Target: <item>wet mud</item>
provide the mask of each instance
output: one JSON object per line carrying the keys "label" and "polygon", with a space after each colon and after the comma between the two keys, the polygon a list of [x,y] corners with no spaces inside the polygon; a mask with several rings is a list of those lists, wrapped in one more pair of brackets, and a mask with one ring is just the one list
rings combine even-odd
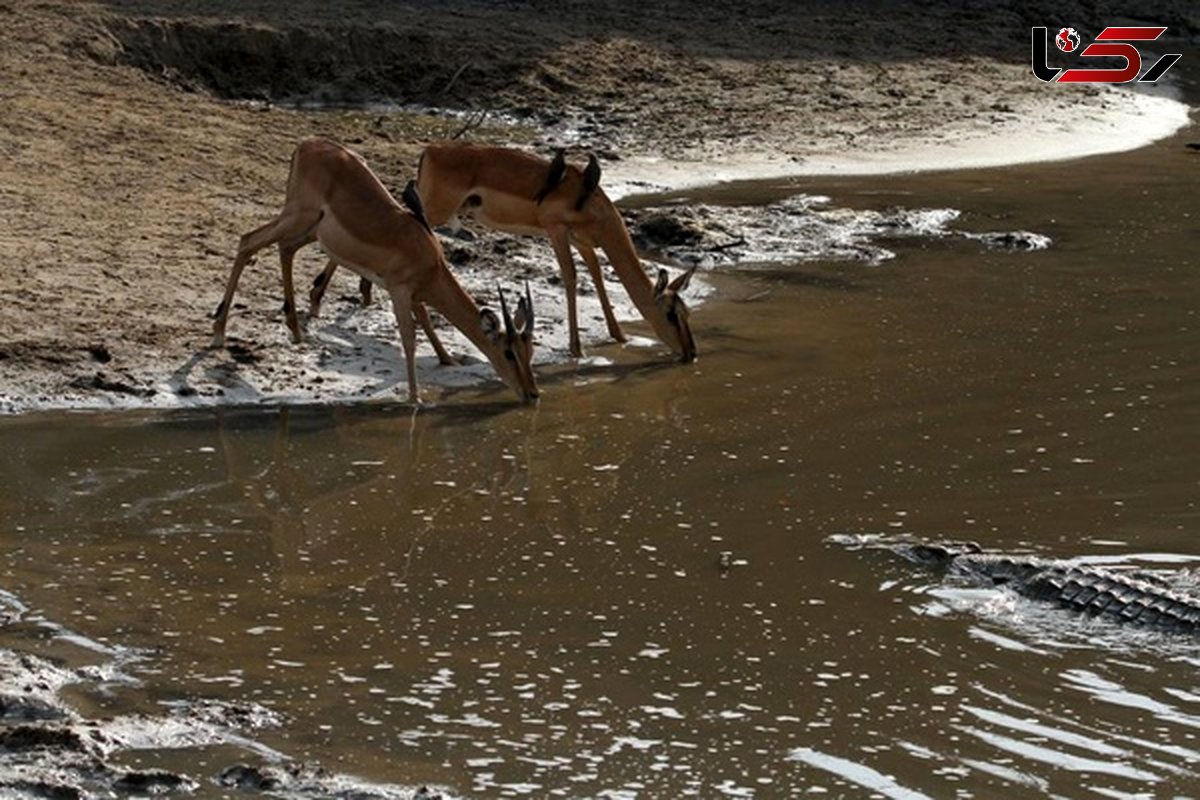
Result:
{"label": "wet mud", "polygon": [[753,264],[773,264],[818,261],[856,260],[876,264],[895,258],[895,252],[887,246],[889,240],[911,237],[938,237],[959,236],[979,242],[984,246],[1004,250],[1042,250],[1052,245],[1049,236],[1029,231],[978,232],[955,230],[953,226],[963,210],[950,208],[935,209],[892,207],[879,210],[830,207],[829,197],[800,194],[761,206],[716,206],[679,200],[678,205],[630,211],[631,235],[641,248],[673,263],[706,268],[736,265],[740,268],[753,268]]}
{"label": "wet mud", "polygon": [[296,762],[255,740],[259,732],[286,724],[284,717],[260,704],[195,696],[153,700],[144,695],[145,681],[134,673],[155,671],[153,652],[114,648],[92,640],[32,612],[11,595],[6,597],[10,610],[0,630],[0,792],[4,797],[74,800],[78,798],[167,796],[215,796],[223,789],[236,789],[240,796],[285,796],[299,798],[361,798],[365,800],[437,800],[446,796],[430,789],[375,785],[325,769],[313,762]]}

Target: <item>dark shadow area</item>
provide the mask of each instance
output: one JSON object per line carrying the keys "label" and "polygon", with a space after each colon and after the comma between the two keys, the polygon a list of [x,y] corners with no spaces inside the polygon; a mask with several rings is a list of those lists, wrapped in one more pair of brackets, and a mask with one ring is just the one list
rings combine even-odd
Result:
{"label": "dark shadow area", "polygon": [[[885,65],[920,59],[989,59],[1028,64],[1031,26],[1073,26],[1088,38],[1113,23],[1168,25],[1171,37],[1195,38],[1200,26],[1195,4],[1173,0],[1085,2],[979,2],[948,4],[899,3],[886,0],[728,3],[672,1],[651,4],[628,2],[484,2],[480,0],[398,3],[369,0],[349,3],[201,1],[170,6],[145,0],[109,0],[102,5],[113,12],[107,24],[119,45],[110,57],[184,88],[208,91],[222,98],[334,103],[384,101],[457,107],[476,104],[517,110],[532,99],[580,100],[686,81],[677,74],[682,64],[700,74],[719,69],[722,58],[748,62],[786,61],[826,82],[842,63]],[[559,50],[626,41],[626,50],[598,52],[595,61],[555,58]],[[621,78],[608,85],[597,85],[598,70]],[[947,81],[955,66],[947,62]],[[1051,46],[1051,60],[1061,55]]]}

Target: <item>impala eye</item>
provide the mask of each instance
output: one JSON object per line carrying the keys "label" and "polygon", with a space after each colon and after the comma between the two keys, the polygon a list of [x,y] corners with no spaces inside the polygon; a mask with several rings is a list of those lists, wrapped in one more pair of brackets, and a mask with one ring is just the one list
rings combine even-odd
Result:
{"label": "impala eye", "polygon": [[505,349],[504,354],[505,358],[510,361],[515,361],[516,357],[514,353],[511,349]]}
{"label": "impala eye", "polygon": [[673,308],[666,312],[666,317],[669,322],[674,325],[678,325],[678,312]]}

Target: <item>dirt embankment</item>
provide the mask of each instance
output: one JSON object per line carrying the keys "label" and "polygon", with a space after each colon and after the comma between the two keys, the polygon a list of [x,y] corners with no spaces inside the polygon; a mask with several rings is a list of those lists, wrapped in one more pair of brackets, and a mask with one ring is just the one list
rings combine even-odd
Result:
{"label": "dirt embankment", "polygon": [[[278,3],[207,0],[175,6],[141,0],[88,2],[0,3],[0,258],[0,411],[70,405],[186,404],[199,395],[219,396],[253,369],[256,387],[287,387],[306,378],[279,320],[278,278],[269,258],[245,274],[230,332],[254,350],[250,358],[205,351],[209,323],[238,235],[272,216],[281,200],[290,150],[303,136],[328,135],[354,145],[391,186],[404,185],[423,143],[456,130],[457,120],[413,113],[295,111],[279,104],[382,102],[503,111],[517,126],[483,126],[473,136],[541,146],[562,142],[601,152],[610,167],[634,155],[711,160],[739,153],[769,153],[797,161],[832,152],[872,152],[1047,114],[1043,87],[1028,78],[1028,30],[1032,24],[1070,24],[1092,35],[1101,25],[1129,16],[1171,25],[1173,33],[1195,37],[1200,21],[1192,3],[1007,3],[932,9],[893,3],[758,2],[733,8],[716,2],[646,4],[431,2]],[[494,282],[497,259],[491,243],[462,257],[484,286]],[[1087,88],[1057,95],[1064,109],[1108,102]],[[539,265],[522,269],[550,289],[555,271],[548,249]],[[343,276],[339,297],[353,294]]]}

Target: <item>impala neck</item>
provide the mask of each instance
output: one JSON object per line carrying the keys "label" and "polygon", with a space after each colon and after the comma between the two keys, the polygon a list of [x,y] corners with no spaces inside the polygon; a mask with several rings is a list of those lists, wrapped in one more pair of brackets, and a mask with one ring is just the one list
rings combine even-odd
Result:
{"label": "impala neck", "polygon": [[654,297],[654,286],[641,264],[629,234],[615,206],[610,206],[611,212],[598,228],[597,243],[605,253],[629,297],[643,317],[657,327],[656,321],[661,315],[657,309]]}
{"label": "impala neck", "polygon": [[492,361],[498,356],[497,347],[485,334],[481,322],[480,315],[481,309],[453,276],[443,261],[434,278],[425,285],[422,299],[432,306],[456,328],[462,332],[474,345]]}

